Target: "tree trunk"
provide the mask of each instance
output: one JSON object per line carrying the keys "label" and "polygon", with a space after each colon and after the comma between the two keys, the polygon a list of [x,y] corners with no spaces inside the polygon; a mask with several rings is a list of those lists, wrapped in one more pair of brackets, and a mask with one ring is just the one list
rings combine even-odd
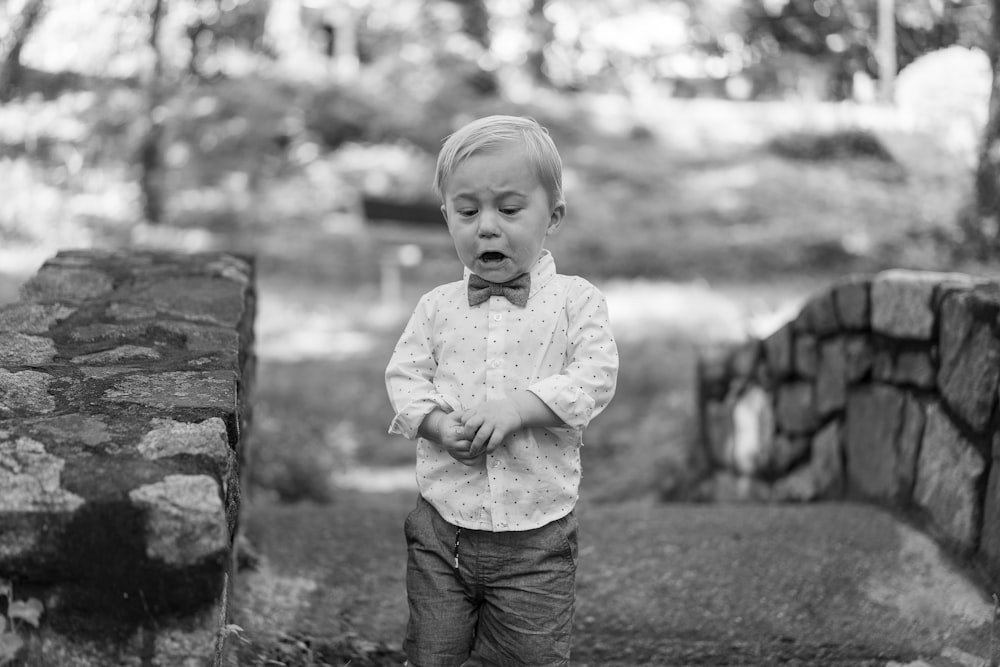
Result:
{"label": "tree trunk", "polygon": [[963,221],[967,232],[974,236],[973,240],[983,242],[982,255],[991,257],[1000,247],[1000,0],[993,0],[991,25],[992,35],[989,46],[989,55],[992,71],[992,85],[986,125],[983,133],[975,178],[975,199],[969,216],[973,219]]}
{"label": "tree trunk", "polygon": [[159,43],[160,25],[164,9],[164,0],[155,0],[150,18],[151,28],[148,42],[153,52],[153,63],[147,88],[147,130],[142,142],[139,155],[141,168],[140,185],[144,202],[144,217],[151,224],[162,223],[164,200],[164,169],[162,151],[163,119],[160,109],[163,95],[162,91],[163,59]]}
{"label": "tree trunk", "polygon": [[465,33],[485,49],[489,49],[491,41],[491,33],[489,23],[489,11],[484,0],[450,0],[460,8],[462,16],[462,28]]}
{"label": "tree trunk", "polygon": [[20,60],[21,52],[31,32],[38,24],[45,7],[45,0],[28,0],[23,6],[17,19],[13,21],[10,33],[4,41],[9,42],[3,60],[0,64],[0,101],[9,101],[15,96],[21,83],[22,69]]}
{"label": "tree trunk", "polygon": [[990,104],[981,146],[979,150],[979,166],[976,170],[976,192],[975,213],[979,227],[995,248],[1000,248],[1000,0],[994,0],[991,24],[993,35],[989,47],[990,65],[993,71],[993,85],[990,95]]}
{"label": "tree trunk", "polygon": [[536,85],[545,86],[551,85],[551,80],[545,68],[545,50],[552,41],[554,34],[553,24],[544,14],[545,7],[547,0],[532,0],[528,16],[528,33],[530,37],[530,46],[527,55],[528,69]]}

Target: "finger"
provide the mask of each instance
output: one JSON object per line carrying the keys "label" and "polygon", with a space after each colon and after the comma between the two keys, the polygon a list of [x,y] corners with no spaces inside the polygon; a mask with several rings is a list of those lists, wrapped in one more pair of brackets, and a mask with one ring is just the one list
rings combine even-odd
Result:
{"label": "finger", "polygon": [[472,439],[470,451],[476,453],[477,455],[483,453],[489,442],[495,430],[492,426],[483,425],[476,433],[474,438]]}
{"label": "finger", "polygon": [[485,449],[486,453],[492,453],[501,445],[506,435],[498,429],[494,430],[489,439]]}
{"label": "finger", "polygon": [[479,429],[483,424],[485,420],[484,416],[470,411],[468,414],[463,415],[462,422],[468,432],[470,430],[474,432]]}
{"label": "finger", "polygon": [[457,438],[452,441],[449,449],[452,453],[464,456],[468,456],[471,451],[472,443],[470,440],[462,438]]}
{"label": "finger", "polygon": [[478,427],[474,427],[467,425],[462,425],[461,428],[460,437],[467,440],[471,441],[477,433]]}

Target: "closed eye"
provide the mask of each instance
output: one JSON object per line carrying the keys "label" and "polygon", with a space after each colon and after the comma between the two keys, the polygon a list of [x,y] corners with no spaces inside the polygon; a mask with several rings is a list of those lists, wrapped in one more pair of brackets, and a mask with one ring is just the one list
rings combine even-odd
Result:
{"label": "closed eye", "polygon": [[474,216],[478,213],[478,209],[459,209],[456,211],[458,215],[464,218],[469,218]]}
{"label": "closed eye", "polygon": [[519,213],[522,209],[519,207],[503,207],[499,209],[502,214],[510,216]]}

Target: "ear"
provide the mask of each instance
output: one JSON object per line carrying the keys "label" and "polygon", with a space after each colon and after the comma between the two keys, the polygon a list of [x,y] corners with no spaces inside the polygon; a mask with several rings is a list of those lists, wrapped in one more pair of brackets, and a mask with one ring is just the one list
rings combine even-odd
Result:
{"label": "ear", "polygon": [[550,218],[546,232],[546,235],[550,235],[556,232],[560,227],[565,217],[566,211],[566,205],[564,201],[560,200],[554,205],[550,214]]}
{"label": "ear", "polygon": [[447,209],[446,205],[442,204],[440,208],[440,210],[444,219],[447,224],[448,221]]}

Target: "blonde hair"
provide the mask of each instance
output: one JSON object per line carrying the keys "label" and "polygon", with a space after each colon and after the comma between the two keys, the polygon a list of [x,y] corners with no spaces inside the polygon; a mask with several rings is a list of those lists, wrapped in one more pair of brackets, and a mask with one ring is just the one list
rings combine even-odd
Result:
{"label": "blonde hair", "polygon": [[433,186],[435,192],[443,201],[446,182],[462,163],[474,154],[514,144],[523,147],[527,158],[534,167],[540,182],[548,193],[551,206],[563,201],[562,176],[562,162],[557,149],[547,130],[532,118],[501,115],[492,115],[472,121],[447,137],[438,156]]}

